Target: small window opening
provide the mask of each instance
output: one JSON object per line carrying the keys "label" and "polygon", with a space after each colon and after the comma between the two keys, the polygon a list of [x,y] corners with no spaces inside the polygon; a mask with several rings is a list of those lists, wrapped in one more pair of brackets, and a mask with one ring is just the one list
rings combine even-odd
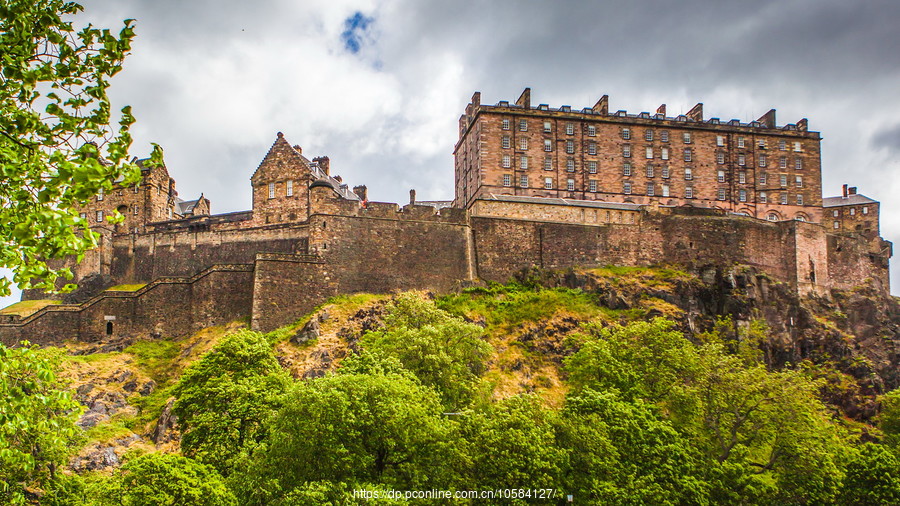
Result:
{"label": "small window opening", "polygon": [[111,321],[107,321],[106,324],[106,335],[110,337],[113,333],[113,322]]}

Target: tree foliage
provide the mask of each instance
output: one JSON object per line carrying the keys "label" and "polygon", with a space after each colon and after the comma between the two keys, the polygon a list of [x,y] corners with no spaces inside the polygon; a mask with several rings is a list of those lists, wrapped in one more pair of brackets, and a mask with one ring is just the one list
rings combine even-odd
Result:
{"label": "tree foliage", "polygon": [[251,453],[266,437],[265,420],[281,406],[281,398],[290,383],[290,378],[274,357],[270,343],[259,332],[243,331],[228,336],[209,353],[185,372],[174,391],[177,400],[173,408],[183,432],[181,446],[184,453],[214,467],[226,477],[231,471],[237,458],[246,453]]}
{"label": "tree foliage", "polygon": [[486,369],[486,360],[493,348],[483,339],[485,332],[481,327],[467,322],[436,307],[434,303],[410,294],[401,294],[389,307],[384,330],[367,334],[363,340],[364,346],[370,350],[398,359],[404,368],[410,371],[425,385],[434,387],[439,393],[446,409],[454,411],[469,405],[477,393],[480,377]]}
{"label": "tree foliage", "polygon": [[[3,49],[0,76],[0,235],[0,265],[14,270],[13,281],[20,285],[52,289],[58,277],[71,277],[71,272],[49,268],[46,260],[84,252],[97,245],[97,236],[78,215],[75,205],[88,200],[103,189],[110,190],[116,179],[126,183],[137,181],[140,172],[127,161],[127,152],[132,140],[128,130],[134,120],[129,107],[122,108],[117,126],[107,94],[110,78],[120,71],[134,35],[132,20],[126,20],[118,34],[91,26],[76,28],[71,20],[83,8],[76,3],[63,0],[0,0],[0,45]],[[11,281],[4,277],[0,279],[0,295],[8,294]]]}
{"label": "tree foliage", "polygon": [[56,377],[57,362],[52,355],[24,344],[21,348],[10,348],[0,345],[0,502],[7,505],[25,502],[27,493],[38,494],[51,485],[61,467],[65,463],[80,432],[75,423],[81,407]]}
{"label": "tree foliage", "polygon": [[121,481],[119,503],[125,506],[162,505],[222,506],[232,506],[236,504],[235,496],[225,485],[223,479],[213,468],[184,457],[170,454],[148,454],[137,458],[123,465],[118,477]]}

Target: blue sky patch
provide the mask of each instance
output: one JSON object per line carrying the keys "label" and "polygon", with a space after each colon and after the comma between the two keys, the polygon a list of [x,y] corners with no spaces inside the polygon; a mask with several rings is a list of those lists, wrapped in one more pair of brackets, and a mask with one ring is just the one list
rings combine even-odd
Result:
{"label": "blue sky patch", "polygon": [[344,44],[344,48],[348,51],[354,54],[359,52],[366,37],[368,29],[374,21],[374,18],[368,17],[358,11],[344,21],[344,31],[341,35],[341,39]]}

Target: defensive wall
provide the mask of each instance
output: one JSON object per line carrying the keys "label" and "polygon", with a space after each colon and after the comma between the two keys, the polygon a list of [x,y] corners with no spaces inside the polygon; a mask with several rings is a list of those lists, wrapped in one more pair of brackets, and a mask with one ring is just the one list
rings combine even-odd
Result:
{"label": "defensive wall", "polygon": [[242,221],[232,227],[213,216],[186,223],[156,224],[143,233],[108,234],[96,258],[114,283],[149,283],[135,292],[101,291],[84,303],[48,306],[26,317],[0,315],[0,340],[7,345],[25,339],[41,344],[58,343],[68,339],[90,341],[119,336],[181,336],[208,326],[249,318],[253,328],[266,331],[294,321],[332,295],[414,289],[446,291],[475,280],[506,282],[516,271],[533,266],[554,269],[616,265],[675,265],[695,272],[741,264],[752,266],[805,295],[828,296],[831,289],[849,289],[865,283],[887,293],[891,243],[852,233],[832,234],[823,225],[794,221],[771,222],[710,209],[657,207],[550,199],[522,200],[485,199],[466,209],[349,201],[325,186],[310,189],[310,217],[302,222],[249,227]]}

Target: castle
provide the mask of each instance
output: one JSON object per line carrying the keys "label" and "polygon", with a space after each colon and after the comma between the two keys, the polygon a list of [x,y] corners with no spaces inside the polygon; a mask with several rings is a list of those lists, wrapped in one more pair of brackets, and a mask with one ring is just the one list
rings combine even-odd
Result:
{"label": "castle", "polygon": [[[249,211],[212,215],[207,197],[183,202],[166,167],[139,163],[143,180],[134,187],[118,187],[84,204],[80,214],[101,234],[100,245],[79,264],[66,260],[81,288],[58,303],[36,304],[32,314],[0,314],[0,341],[9,345],[23,339],[42,344],[132,336],[176,336],[247,317],[253,328],[266,331],[293,321],[329,297],[344,293],[423,289],[445,291],[476,280],[506,281],[517,271],[534,266],[546,268],[668,264],[699,272],[740,264],[750,266],[803,295],[829,296],[831,290],[867,285],[889,292],[888,264],[892,245],[879,237],[879,203],[845,186],[842,195],[822,199],[820,134],[808,130],[806,119],[778,127],[773,109],[752,123],[704,118],[701,103],[685,115],[667,116],[664,104],[654,113],[609,112],[607,95],[590,108],[531,106],[528,88],[514,104],[483,105],[477,92],[459,120],[459,139],[455,148],[455,196],[452,202],[418,202],[413,190],[407,205],[369,201],[365,185],[351,188],[331,172],[328,156],[307,158],[280,133],[250,179],[254,205]],[[105,217],[117,210],[125,219],[111,226]],[[46,299],[48,295],[26,291],[22,299]]]}

